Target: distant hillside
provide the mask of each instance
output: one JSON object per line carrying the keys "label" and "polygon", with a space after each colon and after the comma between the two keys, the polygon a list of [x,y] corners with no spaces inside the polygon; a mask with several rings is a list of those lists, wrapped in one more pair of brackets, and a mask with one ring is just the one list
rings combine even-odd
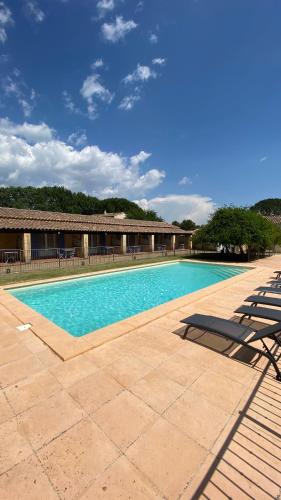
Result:
{"label": "distant hillside", "polygon": [[44,187],[40,188],[30,187],[0,187],[0,206],[9,207],[51,211],[72,213],[85,214],[102,214],[105,210],[108,212],[125,212],[128,218],[144,220],[160,221],[162,220],[153,210],[146,211],[141,208],[135,203],[124,198],[110,198],[102,200],[92,196],[86,195],[81,192],[75,193],[63,187],[54,186],[52,187]]}
{"label": "distant hillside", "polygon": [[265,199],[258,202],[250,208],[255,211],[260,213],[263,215],[281,215],[281,198],[268,198],[270,199]]}

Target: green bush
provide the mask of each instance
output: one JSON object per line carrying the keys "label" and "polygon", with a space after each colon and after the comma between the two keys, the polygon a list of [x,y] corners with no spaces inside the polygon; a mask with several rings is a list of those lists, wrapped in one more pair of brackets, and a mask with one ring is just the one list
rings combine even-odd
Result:
{"label": "green bush", "polygon": [[248,252],[259,252],[274,248],[273,247],[281,242],[281,230],[258,213],[241,207],[225,207],[219,209],[214,213],[209,222],[195,233],[194,238],[194,243],[203,245],[213,244],[218,245],[222,245],[227,253],[233,253],[239,249],[238,253],[242,254]]}

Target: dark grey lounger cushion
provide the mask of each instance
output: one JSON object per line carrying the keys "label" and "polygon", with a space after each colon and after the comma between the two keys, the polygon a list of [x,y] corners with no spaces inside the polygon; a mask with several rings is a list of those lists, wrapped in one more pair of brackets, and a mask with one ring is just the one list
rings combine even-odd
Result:
{"label": "dark grey lounger cushion", "polygon": [[239,313],[239,314],[252,316],[264,319],[268,319],[274,321],[280,322],[281,320],[281,311],[276,310],[274,309],[262,307],[246,306],[240,306],[239,308],[235,310],[235,313]]}
{"label": "dark grey lounger cushion", "polygon": [[257,288],[254,290],[256,291],[268,293],[281,294],[281,288],[265,286],[261,286]]}
{"label": "dark grey lounger cushion", "polygon": [[281,307],[281,300],[280,298],[268,297],[256,295],[252,295],[244,299],[245,302],[249,302],[254,303],[267,305],[277,307]]}

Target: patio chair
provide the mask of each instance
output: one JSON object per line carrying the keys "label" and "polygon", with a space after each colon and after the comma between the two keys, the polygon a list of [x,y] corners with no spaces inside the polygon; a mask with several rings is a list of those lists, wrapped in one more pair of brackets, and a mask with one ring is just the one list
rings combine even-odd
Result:
{"label": "patio chair", "polygon": [[265,295],[267,293],[277,294],[281,294],[281,288],[275,287],[265,286],[261,286],[257,288],[253,291],[259,292],[259,295]]}
{"label": "patio chair", "polygon": [[259,304],[277,307],[281,307],[281,299],[279,298],[271,297],[267,297],[259,295],[252,295],[243,300],[246,302],[248,302],[252,303],[252,306],[256,306]]}
{"label": "patio chair", "polygon": [[[213,316],[199,314],[195,314],[180,321],[188,326],[187,327],[182,338],[185,339],[190,328],[193,327],[200,330],[207,330],[207,331],[230,340],[249,349],[259,355],[267,358],[275,369],[277,381],[281,381],[281,373],[278,367],[277,362],[280,357],[276,358],[265,343],[265,338],[273,339],[279,346],[280,344],[277,334],[281,332],[281,322],[279,322],[274,325],[267,326],[257,331],[256,329],[248,326],[239,324],[231,320],[228,320]],[[259,340],[261,341],[265,349],[263,350],[253,346],[252,343]]]}
{"label": "patio chair", "polygon": [[268,320],[279,322],[281,322],[281,311],[278,310],[265,307],[261,307],[247,306],[242,305],[237,309],[234,312],[242,315],[239,322],[240,324],[246,317],[250,320],[252,316],[263,319]]}

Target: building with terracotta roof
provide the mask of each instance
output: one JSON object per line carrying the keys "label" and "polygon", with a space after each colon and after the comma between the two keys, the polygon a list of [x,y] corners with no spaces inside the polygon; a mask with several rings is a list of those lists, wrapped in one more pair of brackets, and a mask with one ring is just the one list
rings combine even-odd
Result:
{"label": "building with terracotta roof", "polygon": [[0,207],[0,248],[2,255],[2,262],[6,257],[13,260],[13,252],[21,250],[26,261],[35,258],[57,255],[58,248],[64,255],[67,251],[78,256],[86,257],[92,252],[110,252],[113,248],[116,253],[125,253],[133,251],[153,251],[162,248],[172,250],[176,248],[191,248],[192,231],[184,231],[178,227],[165,222],[148,221],[120,218],[115,214],[87,215],[42,211]]}

